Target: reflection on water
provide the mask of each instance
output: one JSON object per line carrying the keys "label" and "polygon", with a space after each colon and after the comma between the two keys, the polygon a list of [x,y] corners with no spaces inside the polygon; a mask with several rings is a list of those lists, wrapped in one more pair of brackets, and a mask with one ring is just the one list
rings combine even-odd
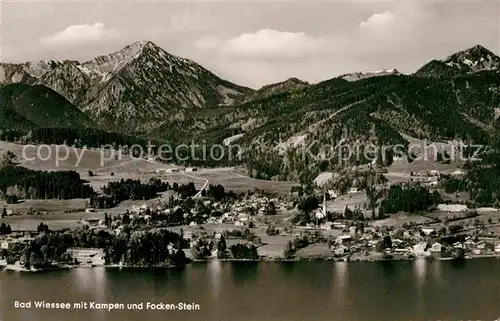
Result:
{"label": "reflection on water", "polygon": [[221,288],[221,278],[222,262],[218,260],[215,260],[207,264],[207,271],[209,275],[209,279],[211,288],[212,289],[211,294],[214,299],[218,299],[220,294]]}
{"label": "reflection on water", "polygon": [[419,289],[425,284],[425,280],[427,269],[426,270],[427,264],[427,260],[422,258],[418,258],[414,260],[413,268],[414,266],[414,275]]}
{"label": "reflection on water", "polygon": [[298,263],[296,262],[284,262],[278,265],[280,266],[280,267],[283,272],[288,275],[293,275],[295,272],[296,268],[298,265]]}
{"label": "reflection on water", "polygon": [[346,303],[348,283],[348,262],[338,262],[333,264],[334,274],[334,278],[332,278],[335,286],[335,295],[334,299],[336,300],[337,304],[342,306]]}
{"label": "reflection on water", "polygon": [[348,284],[347,279],[348,267],[348,263],[346,262],[338,262],[334,264],[335,276],[335,282],[337,285],[337,289],[341,291],[345,289],[346,288]]}
{"label": "reflection on water", "polygon": [[231,262],[231,273],[234,281],[238,284],[247,286],[250,283],[255,282],[258,278],[259,266],[259,262]]}
{"label": "reflection on water", "polygon": [[[414,260],[403,262],[374,262],[370,263],[350,262],[302,262],[290,264],[273,263],[225,262],[214,262],[190,265],[184,269],[111,269],[107,268],[79,269],[31,274],[0,271],[0,320],[15,321],[91,321],[135,321],[139,320],[158,321],[168,320],[205,321],[235,320],[240,321],[344,321],[379,321],[396,320],[407,321],[448,320],[494,320],[500,313],[498,306],[500,280],[497,276],[500,269],[500,260],[484,260],[459,262]],[[13,300],[43,300],[57,302],[103,301],[109,303],[146,301],[170,303],[183,302],[200,304],[202,310],[191,312],[169,311],[116,311],[112,312],[91,310],[67,311],[40,309],[13,309]]]}
{"label": "reflection on water", "polygon": [[451,265],[455,268],[461,269],[466,268],[466,260],[451,260]]}
{"label": "reflection on water", "polygon": [[432,273],[433,279],[434,282],[438,282],[442,283],[443,282],[442,269],[443,264],[439,261],[437,260],[433,260],[435,261],[429,262],[429,267]]}
{"label": "reflection on water", "polygon": [[423,311],[425,311],[425,298],[424,287],[426,279],[427,269],[427,260],[423,258],[418,258],[413,261],[414,278],[418,293],[418,298],[416,306],[417,306],[420,314]]}
{"label": "reflection on water", "polygon": [[181,267],[175,268],[157,268],[153,269],[148,273],[143,273],[143,281],[145,284],[152,283],[153,292],[150,296],[161,296],[166,295],[174,289],[181,295],[185,294],[189,291],[188,284],[187,284],[192,277],[189,275],[189,271],[185,268]]}

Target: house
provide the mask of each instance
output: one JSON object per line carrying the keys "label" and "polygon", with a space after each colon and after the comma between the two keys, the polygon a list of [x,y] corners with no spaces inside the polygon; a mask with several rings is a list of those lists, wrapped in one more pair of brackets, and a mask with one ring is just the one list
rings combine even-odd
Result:
{"label": "house", "polygon": [[358,188],[354,187],[353,187],[349,189],[348,194],[358,193]]}
{"label": "house", "polygon": [[398,248],[394,249],[394,252],[398,254],[410,254],[412,252],[411,249],[405,248]]}
{"label": "house", "polygon": [[406,231],[403,232],[403,238],[407,239],[411,239],[412,237],[411,231],[406,230]]}
{"label": "house", "polygon": [[320,225],[320,229],[327,230],[331,230],[332,228],[332,224],[328,222],[327,222],[325,223],[324,223]]}
{"label": "house", "polygon": [[437,170],[431,170],[429,173],[430,176],[439,176],[440,172]]}
{"label": "house", "polygon": [[404,241],[403,240],[396,238],[392,238],[392,242],[393,246],[402,246],[400,245],[404,243]]}
{"label": "house", "polygon": [[339,246],[334,249],[334,254],[337,255],[342,255],[348,252],[348,248],[346,246],[342,245]]}
{"label": "house", "polygon": [[432,253],[441,253],[443,248],[442,244],[441,244],[437,242],[433,244],[432,244],[431,248],[428,250]]}
{"label": "house", "polygon": [[104,254],[103,249],[97,248],[67,248],[67,253],[71,254],[73,257],[78,256],[87,256],[89,257],[97,255],[104,256]]}
{"label": "house", "polygon": [[0,248],[3,249],[8,250],[9,248],[9,243],[8,241],[4,241],[0,243]]}
{"label": "house", "polygon": [[243,222],[248,221],[249,219],[249,215],[247,214],[241,213],[243,214],[239,214],[238,217],[238,219]]}
{"label": "house", "polygon": [[79,262],[85,264],[104,265],[105,261],[105,257],[104,250],[99,248],[68,248],[66,252]]}
{"label": "house", "polygon": [[420,257],[425,257],[430,255],[430,253],[431,252],[427,251],[427,243],[425,242],[421,242],[415,245],[414,245],[412,251],[415,256]]}
{"label": "house", "polygon": [[346,225],[344,223],[340,222],[334,222],[333,225],[335,229],[342,229],[346,228]]}
{"label": "house", "polygon": [[193,232],[191,231],[184,231],[183,236],[184,239],[187,240],[192,240],[193,238]]}
{"label": "house", "polygon": [[437,207],[439,211],[446,212],[464,212],[468,210],[468,208],[466,205],[456,204],[439,204]]}
{"label": "house", "polygon": [[341,245],[347,243],[349,243],[352,239],[351,235],[342,235],[338,237],[337,237],[335,241],[335,243]]}
{"label": "house", "polygon": [[484,250],[486,247],[486,242],[482,241],[480,241],[476,243],[476,247],[479,249],[480,249]]}
{"label": "house", "polygon": [[338,197],[338,194],[333,190],[328,190],[327,192],[329,195],[330,199],[334,199]]}
{"label": "house", "polygon": [[464,246],[468,248],[472,248],[476,246],[476,241],[475,243],[472,239],[468,239],[470,240],[466,240],[464,243]]}
{"label": "house", "polygon": [[431,234],[435,233],[435,229],[429,228],[422,228],[422,232],[427,236],[431,235]]}
{"label": "house", "polygon": [[434,181],[431,181],[427,184],[430,186],[436,186],[440,183],[436,180],[432,180]]}

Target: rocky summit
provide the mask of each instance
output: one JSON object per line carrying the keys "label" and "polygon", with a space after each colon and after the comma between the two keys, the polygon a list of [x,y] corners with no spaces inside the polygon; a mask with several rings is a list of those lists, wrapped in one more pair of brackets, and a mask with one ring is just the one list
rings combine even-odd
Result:
{"label": "rocky summit", "polygon": [[418,70],[415,74],[416,76],[433,77],[452,77],[460,75],[469,74],[484,71],[500,71],[500,58],[494,54],[494,53],[480,45],[475,46],[455,53],[442,60],[433,60]]}
{"label": "rocky summit", "polygon": [[223,80],[193,61],[170,54],[151,42],[141,41],[127,46],[119,51],[81,63],[76,61],[45,61],[20,64],[0,64],[0,81],[5,84],[13,83],[40,84],[56,91],[87,114],[105,128],[121,132],[149,132],[161,125],[163,121],[175,116],[181,109],[198,108],[206,108],[230,105],[242,100],[252,90]]}

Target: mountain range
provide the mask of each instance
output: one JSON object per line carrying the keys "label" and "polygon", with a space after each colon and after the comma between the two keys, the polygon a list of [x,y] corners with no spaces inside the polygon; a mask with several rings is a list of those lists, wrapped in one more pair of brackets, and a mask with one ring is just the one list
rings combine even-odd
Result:
{"label": "mountain range", "polygon": [[[212,143],[238,143],[243,147],[249,172],[261,178],[296,179],[305,171],[315,171],[334,166],[333,158],[309,159],[303,155],[303,147],[313,143],[334,146],[345,143],[405,144],[408,137],[438,141],[456,139],[484,143],[489,141],[489,127],[500,107],[500,58],[484,47],[478,46],[463,50],[441,60],[432,60],[410,75],[405,75],[394,69],[346,74],[315,84],[293,78],[255,90],[226,81],[194,62],[168,53],[151,42],[143,41],[130,45],[119,51],[81,63],[76,61],[47,61],[18,64],[0,64],[0,93],[6,100],[0,104],[2,115],[1,124],[3,128],[68,126],[97,127],[109,131],[168,140],[178,143],[203,140]],[[316,155],[324,156],[325,152],[315,148]]]}
{"label": "mountain range", "polygon": [[0,79],[3,84],[14,83],[37,84],[53,89],[94,119],[104,128],[121,132],[146,133],[160,126],[163,119],[175,118],[180,110],[191,108],[206,108],[230,105],[242,100],[252,90],[223,80],[193,61],[172,55],[149,41],[141,41],[130,45],[117,52],[97,57],[92,60],[82,63],[75,61],[52,61],[30,62],[22,64],[0,64]]}

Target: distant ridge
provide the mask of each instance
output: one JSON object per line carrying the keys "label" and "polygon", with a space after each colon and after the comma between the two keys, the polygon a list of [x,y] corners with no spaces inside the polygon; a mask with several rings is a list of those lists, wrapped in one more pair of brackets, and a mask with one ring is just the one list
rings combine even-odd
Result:
{"label": "distant ridge", "polygon": [[294,77],[293,77],[284,81],[264,86],[252,93],[247,99],[247,101],[268,97],[269,96],[301,89],[302,89],[311,85],[307,82]]}
{"label": "distant ridge", "polygon": [[138,41],[116,52],[99,56],[89,61],[82,63],[74,61],[46,61],[21,64],[0,64],[0,82],[5,84],[14,83],[39,84],[53,89],[66,98],[103,126],[117,132],[148,132],[161,125],[165,118],[174,117],[185,109],[196,108],[207,108],[228,105],[241,101],[253,90],[233,84],[218,77],[193,61],[170,54],[150,41]]}
{"label": "distant ridge", "polygon": [[433,60],[425,65],[415,72],[415,76],[426,77],[454,77],[459,75],[470,74],[483,71],[500,71],[500,58],[491,51],[480,45],[477,45],[453,54],[441,60]]}
{"label": "distant ridge", "polygon": [[0,87],[0,127],[6,129],[29,129],[38,127],[59,128],[75,128],[96,127],[96,124],[87,116],[63,97],[54,91],[46,87],[38,85],[17,84],[4,85]]}
{"label": "distant ridge", "polygon": [[380,76],[395,75],[400,75],[400,72],[396,69],[383,69],[385,70],[371,71],[357,72],[346,74],[340,76],[338,77],[348,81],[355,81],[368,78]]}

